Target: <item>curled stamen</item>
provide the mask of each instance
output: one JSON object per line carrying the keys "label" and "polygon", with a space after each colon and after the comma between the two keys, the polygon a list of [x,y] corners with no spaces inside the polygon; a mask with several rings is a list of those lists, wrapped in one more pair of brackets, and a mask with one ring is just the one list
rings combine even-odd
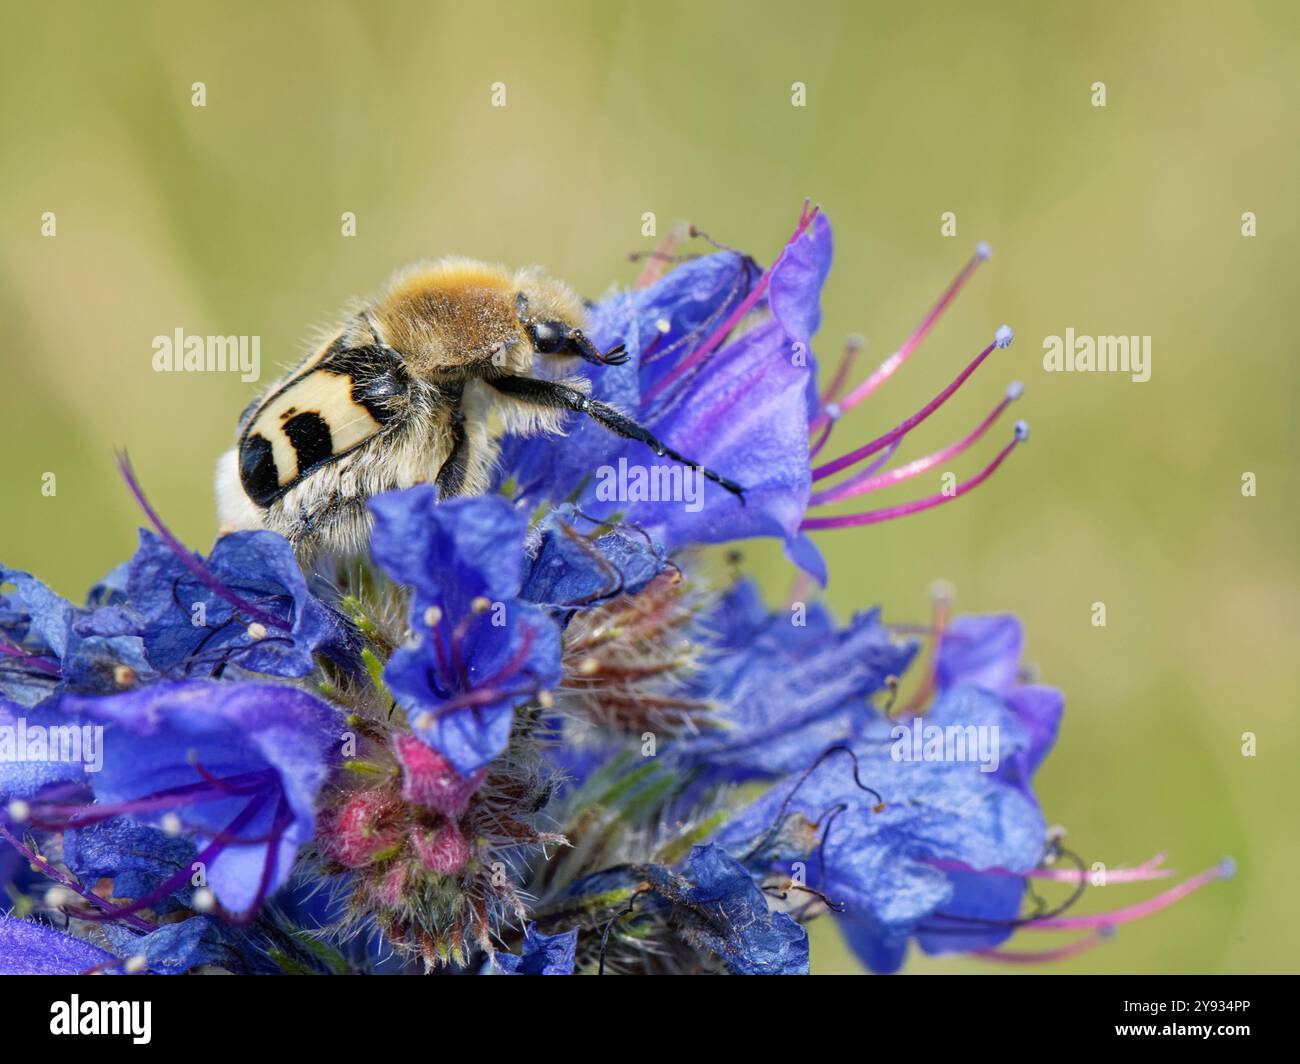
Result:
{"label": "curled stamen", "polygon": [[[996,919],[938,912],[933,913],[933,918],[948,921],[947,925],[919,925],[922,930],[932,934],[966,935],[981,930],[1038,926],[1044,921],[1052,920],[1071,909],[1082,897],[1088,886],[1087,880],[1080,878],[1068,898],[1051,910],[1037,912],[1031,917],[1019,917],[1008,919]],[[1051,841],[1043,861],[1063,856],[1072,862],[1078,870],[1083,871],[1086,863],[1077,854],[1060,846],[1058,841]]]}
{"label": "curled stamen", "polygon": [[[868,378],[849,393],[839,404],[841,412],[850,410],[870,396],[905,364],[979,265],[991,257],[991,250],[987,244],[981,242],[972,256],[917,328],[901,347],[887,358]],[[820,428],[826,416],[824,412],[813,419],[812,428]]]}
{"label": "curled stamen", "polygon": [[892,486],[919,475],[959,456],[980,440],[1011,404],[1023,394],[1023,385],[1014,381],[1003,398],[983,420],[966,436],[947,447],[883,473],[875,473],[892,455],[901,441],[896,440],[884,457],[839,485],[815,494],[810,499],[808,506],[825,505]]}
{"label": "curled stamen", "polygon": [[865,445],[831,462],[816,468],[812,471],[812,479],[818,480],[834,474],[885,448],[895,440],[899,439],[924,421],[948,400],[965,382],[995,349],[1005,348],[1010,345],[1013,335],[1009,327],[1004,325],[998,329],[993,341],[980,352],[945,389],[913,415],[902,422],[896,428]]}
{"label": "curled stamen", "polygon": [[817,768],[824,762],[836,753],[846,753],[853,762],[853,779],[856,786],[871,795],[877,801],[873,811],[882,812],[886,804],[880,793],[863,782],[860,775],[860,763],[857,755],[848,745],[836,744],[824,750],[803,773],[786,796],[771,827],[744,857],[745,862],[752,860],[771,841],[776,838],[784,824],[791,803],[798,792]]}
{"label": "curled stamen", "polygon": [[606,924],[601,935],[597,975],[604,975],[605,971],[608,940],[615,923],[624,917],[634,914],[637,899],[641,896],[652,891],[650,886],[646,885],[634,892],[629,899],[627,905],[613,916]]}
{"label": "curled stamen", "polygon": [[[695,350],[655,384],[643,398],[643,405],[651,403],[682,376],[714,351],[766,294],[774,270],[785,254],[785,248],[775,261],[762,275],[757,282],[740,303],[715,331],[702,342]],[[801,217],[786,247],[803,235],[819,212],[819,208],[805,201]]]}
{"label": "curled stamen", "polygon": [[950,494],[940,494],[897,506],[840,517],[810,518],[804,520],[800,526],[801,530],[809,530],[859,526],[877,523],[923,511],[943,504],[966,494],[980,485],[991,476],[1017,446],[1028,439],[1028,428],[1024,422],[1018,422],[1012,440],[1007,443],[986,468],[969,480],[962,483]]}

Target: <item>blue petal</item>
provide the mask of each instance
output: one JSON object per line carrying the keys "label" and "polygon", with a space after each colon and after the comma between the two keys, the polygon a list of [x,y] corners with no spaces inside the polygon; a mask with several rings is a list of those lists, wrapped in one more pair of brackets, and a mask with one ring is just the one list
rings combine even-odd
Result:
{"label": "blue petal", "polygon": [[[596,346],[604,351],[622,342],[630,358],[624,365],[589,369],[593,397],[643,419],[651,411],[642,408],[641,398],[712,330],[745,296],[760,273],[753,262],[737,254],[724,252],[685,262],[648,289],[616,293],[590,310],[587,332]],[[592,474],[596,466],[613,461],[625,448],[625,443],[588,418],[573,418],[564,437],[506,438],[502,450],[502,469],[514,479],[519,494],[531,502],[568,499]],[[661,322],[669,324],[666,334],[659,331]]]}
{"label": "blue petal", "polygon": [[0,914],[0,975],[74,975],[105,965],[115,965],[118,959],[107,951],[41,924]]}
{"label": "blue petal", "polygon": [[[343,728],[341,712],[304,691],[282,685],[193,681],[162,683],[106,698],[63,698],[62,708],[106,725],[104,766],[90,781],[96,796],[104,804],[129,803],[180,787],[199,785],[207,776],[225,778],[258,774],[262,802],[256,815],[233,834],[250,842],[230,842],[207,863],[207,883],[225,908],[242,912],[286,882],[299,847],[313,838],[315,801],[337,749]],[[230,824],[250,807],[251,796],[214,789],[211,799],[178,809],[200,850],[227,831]],[[162,819],[165,807],[132,815],[153,824]],[[286,822],[277,826],[276,811],[282,803]],[[261,889],[265,872],[268,890]]]}
{"label": "blue petal", "polygon": [[522,575],[522,546],[527,527],[527,519],[500,496],[452,498],[439,503],[437,489],[431,485],[418,485],[406,490],[383,493],[372,498],[369,505],[374,518],[372,555],[396,581],[411,586],[449,613],[464,615],[475,597],[484,597],[494,602],[518,596]]}
{"label": "blue petal", "polygon": [[[539,690],[555,687],[562,677],[560,633],[555,623],[540,608],[519,599],[502,604],[506,625],[496,628],[492,611],[473,618],[459,640],[464,667],[463,677],[444,664],[431,637],[423,637],[416,646],[399,648],[390,658],[384,673],[386,683],[407,710],[414,734],[448,758],[463,777],[471,774],[504,751],[512,728],[515,708],[532,700]],[[444,648],[456,639],[457,622],[445,616],[438,625]],[[457,697],[483,695],[467,707],[447,709],[447,704]],[[423,613],[425,600],[416,598],[413,622]],[[429,711],[428,723],[422,723],[421,709]]]}
{"label": "blue petal", "polygon": [[217,540],[205,564],[211,575],[248,603],[277,622],[256,638],[248,630],[253,619],[197,578],[157,535],[142,529],[139,548],[131,561],[127,597],[142,619],[140,631],[149,663],[160,672],[181,677],[219,675],[230,664],[250,672],[289,677],[305,676],[315,668],[313,653],[341,637],[338,618],[311,594],[288,541],[273,532],[234,532]]}
{"label": "blue petal", "polygon": [[375,520],[373,554],[393,578],[412,587],[411,624],[416,640],[392,653],[384,672],[386,683],[406,709],[415,734],[450,760],[460,774],[466,777],[504,751],[512,728],[515,708],[532,700],[540,690],[556,686],[562,675],[559,627],[544,610],[518,597],[523,576],[526,518],[498,496],[452,499],[439,503],[436,489],[425,484],[405,491],[385,493],[370,501]]}
{"label": "blue petal", "polygon": [[[973,763],[895,761],[876,743],[857,747],[860,777],[885,798],[885,809],[877,812],[875,798],[854,784],[853,766],[846,754],[831,754],[796,791],[793,783],[775,787],[719,832],[718,841],[736,852],[747,852],[756,840],[767,838],[782,809],[801,816],[805,822],[825,825],[828,811],[842,805],[811,868],[825,870],[814,885],[845,907],[847,917],[858,924],[849,937],[858,946],[872,941],[862,959],[882,971],[901,960],[898,947],[937,911],[946,911],[957,892],[949,864],[976,871],[996,869],[1022,875],[1037,865],[1043,853],[1046,826],[1035,802],[1015,788]],[[782,855],[800,860],[809,858],[821,839],[819,831],[797,837],[808,841]],[[985,712],[997,701],[980,695],[987,701],[971,713]]]}
{"label": "blue petal", "polygon": [[743,866],[716,844],[693,847],[681,876],[655,865],[645,870],[653,888],[673,904],[676,916],[688,940],[718,955],[734,975],[796,975],[809,973],[809,949],[806,931],[787,914],[770,912],[766,897]]}
{"label": "blue petal", "polygon": [[578,928],[553,935],[545,935],[536,930],[535,925],[529,924],[525,931],[525,938],[520,955],[498,953],[493,961],[498,974],[515,975],[572,975],[574,970]]}
{"label": "blue petal", "polygon": [[572,507],[561,507],[548,513],[539,528],[540,540],[529,562],[521,593],[522,598],[540,605],[558,609],[591,608],[622,594],[636,594],[666,568],[663,550],[637,529],[612,528],[591,539],[589,524],[585,532]]}
{"label": "blue petal", "polygon": [[[756,593],[746,580],[733,589],[705,625],[722,634],[706,651],[695,688],[697,694],[728,706],[721,719],[727,730],[691,740],[689,753],[711,765],[754,774],[774,776],[806,769],[827,746],[853,738],[863,716],[871,713],[865,699],[884,688],[888,677],[902,675],[917,650],[914,644],[898,644],[880,623],[878,611],[861,612],[844,629],[837,629],[828,612],[818,604],[809,605],[801,617],[788,610],[757,616]],[[737,627],[736,615],[745,620]]]}
{"label": "blue petal", "polygon": [[[177,922],[162,925],[156,930],[140,936],[123,926],[109,924],[104,927],[105,935],[122,958],[144,957],[149,972],[162,975],[181,975],[197,967],[210,965],[241,973],[247,968],[247,950],[228,926],[209,916],[199,915]],[[258,966],[264,971],[273,970],[271,965]]]}
{"label": "blue petal", "polygon": [[[144,896],[191,862],[195,854],[194,842],[186,838],[169,836],[165,832],[124,817],[114,817],[87,826],[66,830],[63,835],[63,860],[82,882],[96,882],[105,878],[113,879],[113,897],[131,899]],[[177,892],[177,898],[188,900],[192,890],[188,886]],[[152,907],[164,911],[170,907],[167,902]]]}
{"label": "blue petal", "polygon": [[1023,629],[1014,614],[980,616],[959,616],[950,623],[941,640],[936,665],[936,681],[942,687],[968,684],[1004,694],[1016,683],[1023,646]]}

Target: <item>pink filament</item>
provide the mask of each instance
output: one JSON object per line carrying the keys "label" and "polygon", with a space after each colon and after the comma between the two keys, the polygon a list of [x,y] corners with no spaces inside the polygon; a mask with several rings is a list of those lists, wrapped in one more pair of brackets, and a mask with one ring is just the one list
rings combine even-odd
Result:
{"label": "pink filament", "polygon": [[1014,400],[1007,395],[971,433],[954,444],[885,473],[871,474],[880,464],[874,464],[836,487],[814,494],[808,506],[824,505],[884,488],[902,482],[961,455],[983,436]]}
{"label": "pink filament", "polygon": [[999,344],[996,340],[987,345],[963,370],[954,380],[927,404],[892,430],[867,444],[833,461],[813,469],[812,479],[819,480],[832,475],[883,449],[895,440],[900,438],[924,421],[945,403],[966,381]]}
{"label": "pink filament", "polygon": [[1095,932],[1053,949],[1033,951],[1016,951],[997,949],[974,950],[975,957],[991,962],[1009,964],[1031,964],[1048,963],[1065,959],[1087,951],[1114,937],[1103,928]]}
{"label": "pink filament", "polygon": [[806,518],[799,527],[803,530],[811,530],[846,527],[854,527],[878,523],[930,509],[960,497],[977,487],[990,477],[1021,441],[1016,437],[1007,443],[987,467],[971,479],[960,484],[951,495],[940,494],[892,507],[839,517]]}
{"label": "pink filament", "polygon": [[[863,349],[863,344],[859,341],[851,341],[846,344],[844,354],[831,382],[821,397],[821,403],[823,407],[832,402],[840,394],[855,363],[858,356]],[[828,423],[832,420],[827,414],[826,419]]]}
{"label": "pink filament", "polygon": [[[1005,877],[1042,879],[1059,882],[1076,883],[1082,880],[1090,879],[1093,873],[1086,869],[1040,867],[1024,873],[998,867],[976,869],[960,861],[936,858],[927,860],[926,864],[943,871],[973,872],[982,875],[993,875]],[[1106,884],[1138,882],[1173,876],[1172,870],[1161,868],[1167,856],[1167,852],[1160,852],[1136,867],[1108,869],[1106,875]],[[932,632],[932,627],[926,626],[920,629],[922,635]],[[900,626],[894,626],[895,630],[900,630]]]}
{"label": "pink filament", "polygon": [[[839,405],[841,411],[848,411],[866,399],[905,364],[979,265],[987,256],[978,250],[962,269],[921,323],[901,347],[887,358],[868,378],[849,393]],[[828,416],[823,412],[814,419],[811,428],[819,429]]]}

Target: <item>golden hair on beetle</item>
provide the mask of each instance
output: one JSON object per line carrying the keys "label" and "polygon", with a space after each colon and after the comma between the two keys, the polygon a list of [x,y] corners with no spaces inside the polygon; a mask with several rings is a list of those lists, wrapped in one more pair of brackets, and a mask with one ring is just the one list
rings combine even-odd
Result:
{"label": "golden hair on beetle", "polygon": [[[268,528],[283,534],[304,557],[319,552],[349,554],[363,550],[370,532],[366,501],[377,493],[434,479],[443,497],[482,493],[490,488],[500,434],[561,433],[570,412],[592,417],[614,433],[643,442],[678,462],[698,465],[664,445],[627,415],[589,397],[585,378],[541,379],[531,375],[539,357],[615,365],[627,360],[621,345],[602,355],[583,334],[584,303],[569,286],[532,267],[515,271],[464,258],[448,258],[402,270],[378,297],[351,316],[295,369],[275,383],[240,419],[236,446],[219,459],[216,482],[221,531]],[[707,469],[703,474],[738,495],[742,489]]]}

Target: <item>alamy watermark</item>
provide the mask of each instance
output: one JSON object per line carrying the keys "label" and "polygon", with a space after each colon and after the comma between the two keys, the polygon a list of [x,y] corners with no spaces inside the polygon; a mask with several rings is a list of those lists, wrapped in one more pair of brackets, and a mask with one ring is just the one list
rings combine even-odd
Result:
{"label": "alamy watermark", "polygon": [[1044,338],[1043,368],[1047,372],[1091,372],[1130,373],[1133,382],[1146,383],[1151,377],[1151,336],[1102,336],[1076,335],[1073,328],[1067,328],[1064,336],[1050,335]]}
{"label": "alamy watermark", "polygon": [[11,724],[0,725],[0,763],[59,763],[82,764],[86,773],[99,772],[103,766],[103,725],[49,725],[29,724],[24,717],[19,717]]}
{"label": "alamy watermark", "polygon": [[912,718],[910,724],[898,723],[891,730],[891,757],[898,762],[978,762],[981,772],[990,773],[996,772],[1000,764],[999,728],[995,725],[940,725],[925,723],[920,716]]}
{"label": "alamy watermark", "polygon": [[155,372],[238,372],[243,382],[254,382],[260,379],[260,336],[186,335],[183,329],[178,327],[171,336],[161,335],[155,337],[152,342],[153,353],[152,365]]}
{"label": "alamy watermark", "polygon": [[596,469],[596,499],[600,501],[629,503],[642,502],[671,502],[684,504],[685,512],[696,513],[703,509],[704,477],[702,468],[677,464],[648,466],[629,463],[626,457],[619,457],[617,468],[606,464]]}

